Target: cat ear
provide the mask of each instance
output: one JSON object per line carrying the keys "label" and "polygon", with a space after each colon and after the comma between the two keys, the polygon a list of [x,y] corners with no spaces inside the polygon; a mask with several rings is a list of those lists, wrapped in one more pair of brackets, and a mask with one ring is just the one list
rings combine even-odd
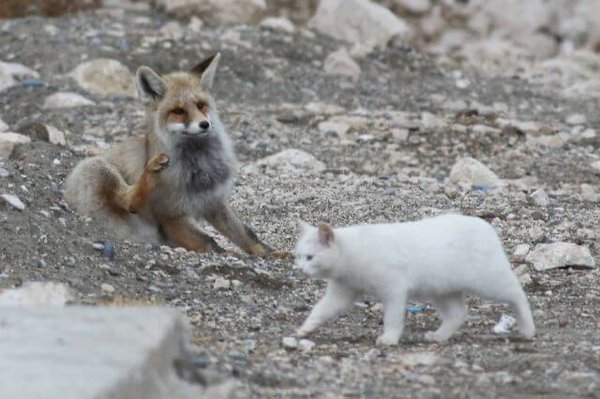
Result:
{"label": "cat ear", "polygon": [[329,247],[333,242],[334,238],[334,232],[331,226],[327,224],[320,224],[318,228],[319,240],[320,243],[324,245]]}
{"label": "cat ear", "polygon": [[299,219],[298,220],[297,222],[298,226],[298,230],[301,235],[303,235],[309,231],[312,227],[311,225]]}
{"label": "cat ear", "polygon": [[212,56],[204,60],[191,69],[190,72],[200,77],[201,85],[206,89],[210,89],[212,86],[216,72],[217,66],[219,62],[220,58],[220,53],[217,53]]}
{"label": "cat ear", "polygon": [[141,66],[136,73],[136,82],[138,90],[142,98],[149,99],[155,101],[163,96],[166,91],[166,83],[162,77],[153,70],[146,66]]}

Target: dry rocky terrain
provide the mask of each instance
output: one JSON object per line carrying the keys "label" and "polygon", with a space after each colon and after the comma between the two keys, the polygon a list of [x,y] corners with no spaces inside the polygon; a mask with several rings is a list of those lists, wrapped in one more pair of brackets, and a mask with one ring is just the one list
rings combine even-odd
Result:
{"label": "dry rocky terrain", "polygon": [[[256,25],[206,26],[197,18],[173,19],[138,2],[54,18],[32,17],[0,21],[0,157],[0,288],[16,287],[30,280],[64,282],[77,293],[77,304],[158,303],[182,309],[193,327],[194,355],[190,362],[210,383],[231,378],[235,383],[234,398],[308,397],[543,398],[600,397],[600,239],[600,122],[596,93],[591,86],[573,96],[572,85],[585,85],[587,74],[557,85],[556,72],[495,74],[461,58],[428,55],[405,44],[396,34],[375,46],[353,46],[319,32],[277,20]],[[287,260],[193,253],[177,248],[116,240],[95,221],[74,213],[63,199],[63,180],[77,162],[144,130],[144,111],[135,94],[132,73],[142,64],[163,72],[186,68],[218,50],[223,54],[214,91],[223,119],[236,145],[240,168],[231,203],[264,240],[281,251],[293,249],[297,219],[336,225],[413,220],[452,211],[483,217],[496,227],[531,302],[538,333],[533,341],[523,340],[515,328],[509,335],[492,334],[492,328],[508,308],[470,297],[468,321],[445,346],[424,342],[423,333],[438,326],[435,311],[428,302],[411,302],[404,337],[396,348],[374,346],[382,327],[382,307],[374,298],[364,297],[349,314],[320,328],[307,342],[289,338],[324,291],[325,283],[308,279]],[[587,51],[585,66],[600,65],[600,55]],[[217,236],[220,244],[236,249]]]}

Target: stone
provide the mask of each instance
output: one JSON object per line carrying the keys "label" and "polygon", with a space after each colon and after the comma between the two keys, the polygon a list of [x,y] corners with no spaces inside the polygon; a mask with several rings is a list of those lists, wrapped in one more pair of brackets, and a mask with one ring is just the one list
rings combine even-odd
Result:
{"label": "stone", "polygon": [[384,46],[394,36],[407,37],[410,32],[409,26],[401,19],[384,7],[368,0],[321,0],[316,13],[308,23],[309,27],[334,38],[371,48],[377,46]]}
{"label": "stone", "polygon": [[46,98],[42,107],[44,109],[50,109],[71,108],[78,107],[95,105],[95,102],[86,98],[78,93],[68,92],[59,92],[49,96]]}
{"label": "stone", "polygon": [[508,334],[512,328],[516,323],[516,319],[514,317],[507,315],[503,314],[497,324],[493,327],[492,331],[496,334]]}
{"label": "stone", "polygon": [[200,385],[190,384],[179,378],[173,365],[180,359],[188,356],[187,345],[189,327],[178,311],[168,309],[148,307],[131,308],[109,307],[70,307],[58,307],[0,308],[4,336],[0,342],[0,367],[3,382],[0,386],[0,398],[34,399],[43,397],[68,399],[116,398],[145,399],[166,397],[175,398],[209,397],[219,399],[227,397],[224,393],[209,392],[217,387],[205,388]]}
{"label": "stone", "polygon": [[134,81],[134,77],[127,67],[117,60],[111,59],[101,58],[85,62],[77,66],[70,74],[80,87],[99,97],[121,96],[128,97],[135,97],[137,94]]}
{"label": "stone", "polygon": [[539,244],[526,256],[526,261],[532,264],[537,271],[541,271],[568,266],[575,266],[593,268],[595,267],[595,262],[588,248],[588,247],[566,242],[557,242],[549,244]]}
{"label": "stone", "polygon": [[326,73],[330,74],[347,76],[354,79],[357,79],[361,72],[361,68],[352,58],[348,53],[344,47],[326,56],[324,63],[324,69]]}
{"label": "stone", "polygon": [[342,122],[328,121],[323,121],[318,124],[318,128],[320,133],[324,135],[334,134],[338,137],[345,137],[350,128],[348,124]]}
{"label": "stone", "polygon": [[58,129],[50,125],[39,123],[35,123],[24,126],[22,130],[30,136],[36,139],[45,141],[55,145],[63,146],[63,147],[67,145],[66,137],[65,133]]}
{"label": "stone", "polygon": [[600,202],[600,193],[598,193],[594,186],[593,186],[589,184],[581,184],[580,188],[581,190],[581,195],[583,200],[589,202]]}
{"label": "stone", "polygon": [[167,39],[177,41],[181,40],[184,36],[184,31],[181,25],[176,21],[168,22],[160,28],[159,33],[162,36]]}
{"label": "stone", "polygon": [[295,26],[289,19],[281,17],[267,17],[260,22],[259,27],[277,32],[284,32],[290,34],[294,34],[296,30]]}
{"label": "stone", "polygon": [[30,78],[39,78],[39,75],[36,71],[21,64],[16,63],[2,62],[0,60],[0,91],[2,91],[17,84],[21,79]]}
{"label": "stone", "polygon": [[[75,299],[75,296],[70,288],[61,283],[51,282],[26,282],[21,287],[13,289],[8,289],[0,293],[0,306],[21,307],[28,307],[63,306]],[[0,307],[0,316],[3,311]]]}
{"label": "stone", "polygon": [[205,22],[217,25],[225,24],[229,25],[253,23],[257,22],[267,9],[267,5],[265,0],[156,0],[155,5],[178,17],[189,17],[193,15],[200,17]]}
{"label": "stone", "polygon": [[297,349],[298,347],[298,342],[296,338],[288,336],[289,337],[284,337],[282,340],[282,344],[284,348],[289,349]]}
{"label": "stone", "polygon": [[401,361],[404,366],[408,368],[414,368],[418,366],[427,366],[427,367],[435,365],[439,360],[439,355],[434,352],[406,352],[401,356]]}
{"label": "stone", "polygon": [[457,163],[451,169],[449,177],[450,181],[457,183],[467,183],[473,186],[482,186],[497,187],[502,186],[502,182],[494,172],[493,172],[486,166],[480,162],[472,158],[467,158],[458,159]]}
{"label": "stone", "polygon": [[110,294],[114,293],[115,289],[111,284],[106,283],[102,283],[101,286],[101,290],[106,293]]}
{"label": "stone", "polygon": [[596,161],[590,164],[590,165],[593,170],[597,173],[600,173],[600,161]]}
{"label": "stone", "polygon": [[531,200],[537,205],[543,207],[547,207],[550,203],[550,199],[548,195],[544,189],[539,189],[535,191],[530,195]]}
{"label": "stone", "polygon": [[395,0],[394,4],[398,6],[403,10],[408,12],[412,14],[419,15],[425,14],[431,9],[432,5],[431,0]]}
{"label": "stone", "polygon": [[317,173],[323,171],[326,167],[324,163],[316,159],[313,155],[298,149],[287,149],[259,160],[242,168],[242,171],[246,173],[257,173],[261,172],[266,174],[282,172],[292,174],[301,174],[309,172]]}
{"label": "stone", "polygon": [[301,351],[305,352],[309,352],[310,351],[316,346],[315,342],[312,341],[307,339],[300,339],[298,342],[298,347]]}
{"label": "stone", "polygon": [[534,33],[539,31],[543,28],[549,26],[551,19],[551,14],[549,9],[543,0],[487,0],[485,1],[479,1],[477,5],[473,5],[473,8],[480,6],[477,12],[480,12],[488,17],[498,33],[507,35],[516,39],[526,37]]}
{"label": "stone", "polygon": [[10,176],[10,172],[7,169],[0,167],[0,178],[4,178]]}
{"label": "stone", "polygon": [[0,132],[3,132],[8,131],[9,127],[1,118],[0,120]]}
{"label": "stone", "polygon": [[522,258],[524,259],[529,252],[530,250],[530,245],[526,244],[518,244],[513,253],[514,256],[517,257]]}
{"label": "stone", "polygon": [[0,197],[4,203],[20,211],[22,211],[25,209],[25,205],[16,195],[10,194],[2,194]]}
{"label": "stone", "polygon": [[0,134],[0,158],[7,159],[11,157],[14,151],[18,146],[26,144],[31,142],[31,139],[28,137],[17,133],[11,132],[4,132]]}
{"label": "stone", "polygon": [[213,289],[218,290],[226,290],[230,288],[231,286],[231,281],[220,276],[215,279],[215,280],[213,284]]}
{"label": "stone", "polygon": [[583,125],[587,123],[587,119],[585,115],[581,114],[573,114],[568,116],[565,120],[566,123],[570,125]]}

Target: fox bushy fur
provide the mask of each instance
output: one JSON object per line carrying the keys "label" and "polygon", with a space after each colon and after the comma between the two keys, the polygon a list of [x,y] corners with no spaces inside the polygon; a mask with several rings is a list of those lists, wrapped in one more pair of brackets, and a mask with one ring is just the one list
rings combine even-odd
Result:
{"label": "fox bushy fur", "polygon": [[141,97],[147,102],[147,133],[143,136],[130,138],[99,156],[86,159],[79,163],[68,177],[65,184],[65,195],[68,202],[79,212],[89,216],[119,237],[141,241],[162,242],[200,252],[222,251],[214,240],[198,228],[198,218],[203,218],[245,251],[254,255],[264,255],[271,252],[270,248],[259,240],[250,228],[245,225],[226,201],[231,190],[237,164],[231,141],[220,120],[214,99],[210,93],[220,55],[216,54],[200,63],[190,71],[173,73],[161,76],[148,67],[140,67],[136,74],[136,81]]}

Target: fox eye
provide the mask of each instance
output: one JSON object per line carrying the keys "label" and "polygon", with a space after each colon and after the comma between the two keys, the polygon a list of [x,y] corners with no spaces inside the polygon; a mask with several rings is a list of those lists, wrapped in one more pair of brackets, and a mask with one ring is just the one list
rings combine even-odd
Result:
{"label": "fox eye", "polygon": [[197,105],[197,107],[200,111],[205,112],[208,110],[208,106],[207,104],[202,102],[198,102]]}
{"label": "fox eye", "polygon": [[313,259],[313,255],[307,255],[306,258],[307,261],[309,261]]}
{"label": "fox eye", "polygon": [[176,115],[183,115],[185,112],[183,108],[176,108],[171,111],[171,112]]}

